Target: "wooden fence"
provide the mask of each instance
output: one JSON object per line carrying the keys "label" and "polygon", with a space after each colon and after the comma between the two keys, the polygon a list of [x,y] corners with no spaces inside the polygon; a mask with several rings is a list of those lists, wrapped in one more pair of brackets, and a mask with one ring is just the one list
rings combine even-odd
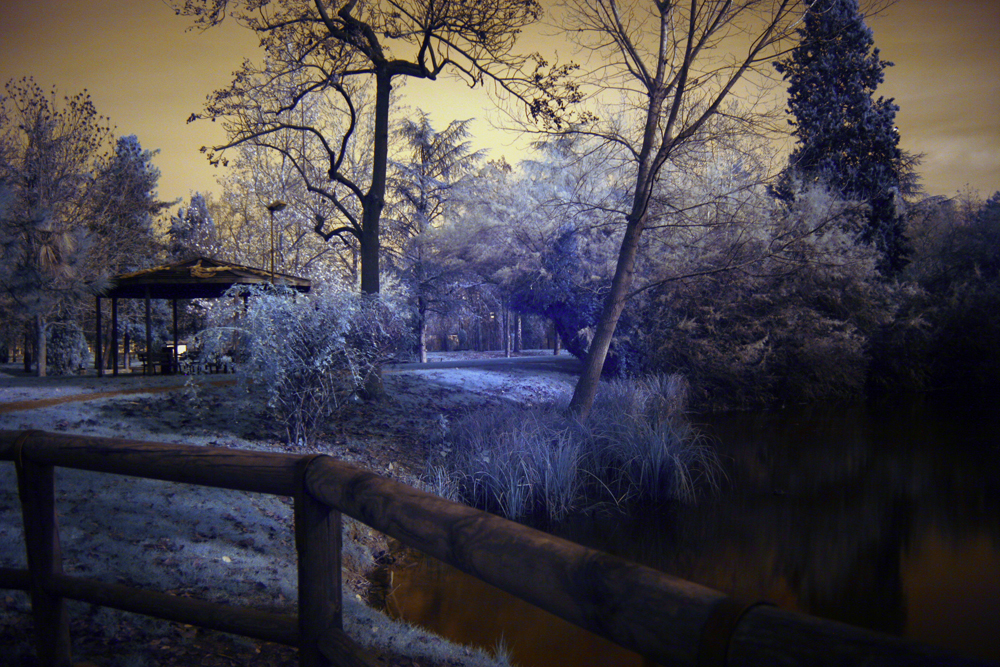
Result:
{"label": "wooden fence", "polygon": [[[987,665],[920,644],[761,604],[735,601],[724,594],[429,494],[330,457],[254,452],[27,431],[0,431],[0,459],[16,462],[29,569],[0,568],[0,587],[30,591],[40,664],[63,667],[71,664],[66,599],[73,599],[298,647],[302,667],[370,665],[363,650],[343,633],[341,618],[341,512],[516,596],[663,665],[704,666],[819,665]],[[53,466],[293,497],[299,590],[297,615],[279,615],[203,602],[63,574],[54,504]]]}

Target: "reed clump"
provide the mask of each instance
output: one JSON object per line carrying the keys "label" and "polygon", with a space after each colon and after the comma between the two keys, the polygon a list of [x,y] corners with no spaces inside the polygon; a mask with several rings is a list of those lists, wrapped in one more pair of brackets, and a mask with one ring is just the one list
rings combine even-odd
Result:
{"label": "reed clump", "polygon": [[721,471],[716,452],[690,422],[686,413],[687,385],[679,375],[617,380],[602,384],[589,417],[581,422],[568,412],[564,401],[532,406],[507,405],[469,413],[448,428],[442,452],[430,465],[429,486],[478,507],[513,519],[530,518],[562,519],[570,511],[608,502],[625,507],[670,501],[693,502],[702,490],[717,488]]}

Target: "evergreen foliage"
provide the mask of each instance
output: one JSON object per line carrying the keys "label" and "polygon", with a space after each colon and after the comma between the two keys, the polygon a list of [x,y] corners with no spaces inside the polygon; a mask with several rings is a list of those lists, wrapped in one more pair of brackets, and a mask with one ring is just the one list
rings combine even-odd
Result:
{"label": "evergreen foliage", "polygon": [[174,260],[181,261],[196,256],[214,257],[218,253],[215,224],[206,199],[201,193],[196,193],[191,196],[188,208],[179,208],[177,215],[172,217],[169,233],[169,252]]}
{"label": "evergreen foliage", "polygon": [[469,142],[469,120],[455,120],[440,132],[434,129],[427,115],[419,111],[416,119],[403,121],[398,133],[410,160],[394,162],[395,172],[390,182],[390,191],[398,197],[392,228],[398,235],[394,247],[396,264],[416,297],[416,326],[419,361],[426,362],[426,327],[429,314],[435,312],[443,314],[453,305],[454,296],[449,284],[455,277],[447,257],[443,256],[439,240],[449,213],[453,214],[463,198],[469,195],[474,183],[473,170],[482,153],[473,151]]}
{"label": "evergreen foliage", "polygon": [[55,322],[49,324],[46,331],[47,341],[46,348],[47,360],[47,373],[53,375],[68,375],[76,373],[85,367],[91,360],[91,355],[83,332],[77,324],[72,322]]}
{"label": "evergreen foliage", "polygon": [[791,155],[784,185],[778,187],[778,195],[790,196],[789,180],[800,179],[808,186],[819,182],[846,199],[864,202],[869,208],[866,225],[857,231],[859,239],[878,248],[882,256],[880,268],[886,275],[896,275],[905,264],[906,250],[903,232],[904,223],[897,206],[901,183],[903,157],[894,120],[899,107],[891,99],[873,98],[877,88],[884,80],[884,70],[893,64],[882,60],[856,0],[813,0],[808,6],[802,25],[798,30],[799,42],[789,57],[777,62],[775,66],[789,84],[789,109],[798,142]]}
{"label": "evergreen foliage", "polygon": [[170,204],[157,199],[157,187],[161,171],[151,163],[158,151],[144,150],[135,134],[118,138],[114,153],[101,169],[96,178],[89,226],[92,233],[101,240],[101,251],[95,261],[112,275],[145,268],[156,249],[153,221],[155,216]]}

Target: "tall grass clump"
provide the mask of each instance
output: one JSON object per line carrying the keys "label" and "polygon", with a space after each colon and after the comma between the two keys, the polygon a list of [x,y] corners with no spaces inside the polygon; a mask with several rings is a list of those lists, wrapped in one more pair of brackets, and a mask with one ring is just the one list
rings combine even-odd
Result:
{"label": "tall grass clump", "polygon": [[573,437],[573,423],[553,405],[529,407],[506,405],[495,409],[471,413],[456,423],[446,438],[453,451],[449,467],[456,471],[460,496],[470,504],[512,518],[541,514],[554,518],[561,518],[571,509],[578,494],[580,453],[580,440]]}
{"label": "tall grass clump", "polygon": [[[581,422],[570,416],[562,405],[550,404],[529,407],[510,405],[471,413],[456,422],[445,439],[449,453],[445,464],[453,472],[448,484],[468,503],[511,518],[542,517],[556,521],[574,509],[608,500],[620,505],[674,500],[692,502],[701,488],[718,486],[719,467],[714,451],[685,417],[687,385],[679,375],[635,380],[618,380],[602,385],[588,420]],[[441,485],[441,466],[436,466],[436,484]]]}
{"label": "tall grass clump", "polygon": [[716,453],[686,417],[687,384],[681,375],[670,375],[631,380],[619,379],[604,384],[597,395],[589,418],[580,426],[587,443],[589,472],[612,492],[619,501],[662,501],[674,499],[689,503],[696,500],[698,490],[704,486],[717,487],[720,470]]}

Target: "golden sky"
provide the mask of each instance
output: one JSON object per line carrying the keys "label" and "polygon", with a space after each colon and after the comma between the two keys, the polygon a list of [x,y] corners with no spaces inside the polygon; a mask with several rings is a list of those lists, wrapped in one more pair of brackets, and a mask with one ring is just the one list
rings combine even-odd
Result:
{"label": "golden sky", "polygon": [[[231,24],[205,32],[187,31],[189,20],[177,17],[162,0],[3,0],[3,17],[0,21],[0,82],[31,74],[44,89],[56,84],[60,94],[72,95],[84,88],[90,91],[100,113],[110,118],[118,135],[137,134],[144,148],[162,151],[154,163],[161,169],[160,193],[161,199],[187,198],[192,191],[212,189],[218,171],[208,166],[198,147],[223,140],[220,128],[209,122],[185,123],[191,112],[200,111],[206,94],[224,85],[243,58],[256,55],[255,36]],[[952,195],[967,185],[987,196],[1000,188],[1000,0],[899,0],[882,15],[869,20],[884,58],[896,62],[879,94],[895,98],[902,109],[897,118],[905,150],[926,154],[921,172],[927,193]],[[442,81],[407,86],[407,103],[426,109],[438,128],[457,118],[477,118],[472,131],[490,136],[491,155],[517,161],[515,138],[498,135],[485,123],[493,105],[484,95]]]}

